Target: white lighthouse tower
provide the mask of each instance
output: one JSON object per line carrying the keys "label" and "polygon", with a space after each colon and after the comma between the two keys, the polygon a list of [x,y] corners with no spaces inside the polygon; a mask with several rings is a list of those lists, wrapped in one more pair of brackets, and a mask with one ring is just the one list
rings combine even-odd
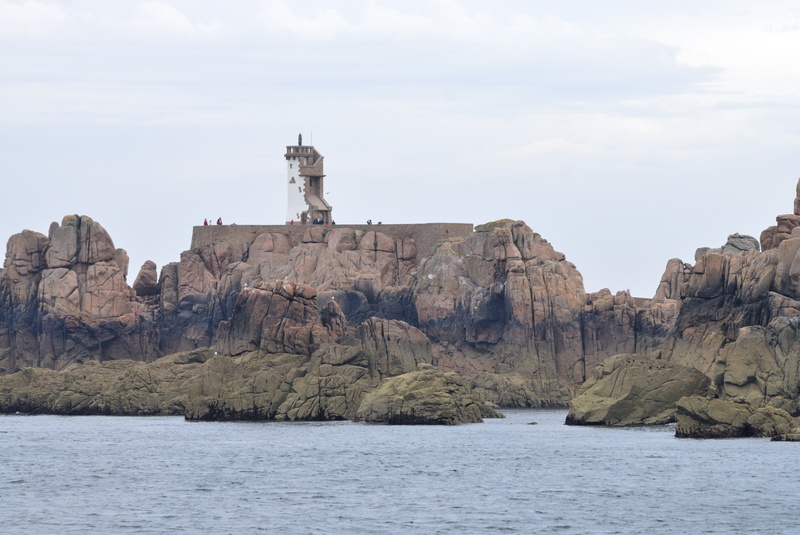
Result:
{"label": "white lighthouse tower", "polygon": [[291,222],[322,224],[330,224],[332,220],[332,208],[324,199],[324,189],[323,156],[312,146],[302,146],[302,133],[298,137],[298,144],[293,146],[287,146],[285,157],[287,164],[288,192],[287,225]]}

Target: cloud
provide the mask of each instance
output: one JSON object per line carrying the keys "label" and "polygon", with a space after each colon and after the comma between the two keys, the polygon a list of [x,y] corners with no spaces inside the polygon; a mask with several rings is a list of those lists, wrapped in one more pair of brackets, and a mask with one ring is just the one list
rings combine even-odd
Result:
{"label": "cloud", "polygon": [[786,191],[791,197],[797,164],[800,72],[800,32],[771,30],[798,20],[781,14],[788,4],[760,7],[743,2],[637,2],[604,3],[509,0],[501,8],[478,0],[304,2],[243,0],[232,3],[180,0],[128,2],[0,0],[0,161],[31,201],[10,207],[0,237],[27,227],[41,231],[67,213],[87,213],[108,227],[118,246],[128,249],[135,268],[148,256],[162,265],[188,246],[187,228],[208,216],[243,223],[280,223],[284,215],[282,150],[301,130],[326,155],[327,184],[338,221],[485,221],[505,217],[525,220],[577,263],[590,289],[632,287],[637,295],[651,294],[667,259],[676,255],[690,261],[695,247],[720,244],[730,232],[757,233],[772,222]]}
{"label": "cloud", "polygon": [[31,39],[51,38],[55,34],[59,33],[68,19],[67,12],[59,5],[46,4],[34,1],[15,2],[0,0],[0,40],[5,41],[22,38]]}
{"label": "cloud", "polygon": [[139,4],[142,17],[135,20],[136,26],[149,34],[179,35],[184,37],[197,38],[215,37],[223,33],[224,27],[220,22],[208,23],[196,21],[191,21],[187,15],[176,7],[162,2],[154,1],[147,1]]}

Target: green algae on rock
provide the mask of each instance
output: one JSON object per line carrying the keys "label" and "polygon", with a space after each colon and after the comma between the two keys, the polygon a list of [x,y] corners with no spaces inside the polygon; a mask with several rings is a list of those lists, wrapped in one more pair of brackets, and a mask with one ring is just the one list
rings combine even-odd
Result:
{"label": "green algae on rock", "polygon": [[666,423],[671,420],[675,410],[675,403],[683,397],[695,394],[705,394],[711,381],[707,376],[692,368],[639,355],[616,355],[608,359],[595,369],[593,375],[578,391],[571,403],[566,423],[570,425],[598,425],[621,426]]}
{"label": "green algae on rock", "polygon": [[430,366],[423,366],[420,370],[387,379],[375,390],[365,395],[358,410],[356,418],[361,421],[393,424],[430,425],[451,425],[463,423],[481,423],[484,417],[497,417],[501,416],[472,394],[462,378],[456,373],[438,370]]}

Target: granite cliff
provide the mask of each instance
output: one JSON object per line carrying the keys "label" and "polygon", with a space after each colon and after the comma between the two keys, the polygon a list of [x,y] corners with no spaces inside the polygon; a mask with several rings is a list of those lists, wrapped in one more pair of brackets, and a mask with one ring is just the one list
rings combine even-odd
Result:
{"label": "granite cliff", "polygon": [[146,360],[158,357],[157,332],[153,310],[135,297],[126,282],[128,258],[124,250],[116,249],[103,227],[86,216],[66,216],[61,225],[51,224],[48,237],[28,230],[9,238],[4,267],[0,274],[0,372],[6,373],[28,366],[60,369],[69,364],[93,360],[111,360],[127,358]]}
{"label": "granite cliff", "polygon": [[[419,423],[450,424],[479,421],[499,415],[463,384],[456,374],[447,374],[430,366],[430,343],[422,333],[402,321],[371,318],[354,329],[344,329],[344,316],[333,301],[320,314],[314,289],[306,285],[281,281],[246,289],[239,295],[232,318],[224,323],[219,349],[227,354],[207,348],[167,356],[148,363],[127,359],[71,365],[60,371],[34,366],[0,379],[0,412],[75,414],[181,414],[192,420],[321,420],[362,419],[392,423]],[[374,394],[369,402],[361,403],[366,394],[388,388],[396,398],[392,405],[376,403]]]}
{"label": "granite cliff", "polygon": [[[625,369],[628,376],[638,375],[637,382],[648,383],[677,382],[690,387],[676,372],[687,367],[698,370],[708,377],[710,384],[705,392],[694,391],[684,395],[701,394],[714,402],[710,411],[707,403],[685,402],[671,397],[672,410],[677,412],[680,436],[747,436],[776,434],[776,426],[767,426],[767,430],[755,430],[752,420],[776,415],[787,421],[800,413],[800,345],[798,341],[800,314],[800,181],[793,214],[777,216],[777,224],[765,230],[759,239],[733,234],[721,248],[703,248],[696,250],[694,266],[675,259],[669,261],[656,294],[656,300],[673,300],[679,302],[679,311],[660,348],[649,355],[675,367],[676,373],[655,377],[654,366]],[[582,394],[590,393],[588,387],[574,400],[568,420],[572,423],[615,423],[607,420],[598,422],[584,419],[584,415],[592,414],[592,400]],[[615,418],[626,423],[641,423],[656,416],[653,412],[636,416],[629,414]],[[593,390],[612,392],[608,384]],[[720,421],[712,422],[712,414],[719,415]],[[599,404],[611,403],[610,397],[606,397]]]}
{"label": "granite cliff", "polygon": [[[800,315],[800,230],[796,230],[800,214],[777,216],[777,225],[763,231],[760,242],[764,249],[759,252],[759,241],[733,234],[721,249],[698,249],[693,267],[674,260],[669,262],[659,290],[663,295],[674,295],[681,301],[680,311],[674,325],[664,341],[661,359],[695,367],[712,379],[711,395],[720,399],[743,399],[758,407],[774,406],[795,414],[800,413],[800,392],[798,382],[800,367],[800,347],[796,343],[798,319]],[[796,211],[800,210],[800,192],[794,204]]]}
{"label": "granite cliff", "polygon": [[[272,355],[296,355],[322,366],[368,352],[385,359],[382,378],[412,372],[415,364],[428,363],[444,372],[457,372],[475,394],[499,406],[563,405],[600,362],[615,354],[657,352],[678,311],[676,299],[635,299],[626,292],[586,294],[578,269],[523,222],[504,220],[477,227],[474,232],[445,232],[435,241],[391,232],[389,226],[365,229],[340,226],[274,227],[248,234],[232,226],[201,230],[211,235],[181,254],[180,261],[164,266],[157,278],[154,263],[146,262],[130,287],[127,283],[127,255],[113,243],[101,226],[86,216],[69,216],[51,226],[48,236],[26,231],[10,237],[0,281],[0,372],[8,374],[29,366],[60,370],[75,364],[126,359],[150,362],[168,355],[206,348],[241,361]],[[305,412],[305,418],[328,417],[326,412]],[[418,354],[420,343],[429,349],[423,359]],[[273,298],[289,291],[284,303]],[[340,413],[353,416],[354,406]],[[374,372],[376,363],[365,366]]]}
{"label": "granite cliff", "polygon": [[[759,239],[733,234],[720,249],[698,248],[693,265],[670,259],[654,299],[636,299],[626,292],[585,292],[578,268],[521,221],[502,220],[475,227],[443,224],[426,228],[317,226],[196,229],[191,249],[160,271],[148,260],[129,287],[127,253],[116,248],[104,228],[87,216],[68,216],[51,226],[47,236],[26,230],[10,238],[0,280],[0,375],[5,410],[35,410],[35,403],[16,392],[20,385],[49,384],[57,392],[72,392],[55,400],[44,388],[37,401],[41,410],[136,412],[132,407],[115,409],[101,386],[84,384],[68,374],[107,375],[113,371],[181,369],[180,379],[165,379],[167,400],[140,411],[180,411],[190,418],[382,419],[386,421],[433,421],[437,418],[404,402],[425,394],[425,405],[468,420],[487,411],[483,401],[499,406],[554,406],[566,404],[584,381],[569,417],[571,422],[623,425],[682,418],[684,429],[714,429],[718,437],[727,434],[706,422],[708,410],[699,408],[695,424],[686,423],[696,403],[681,403],[680,398],[698,394],[722,402],[745,403],[754,411],[767,408],[800,415],[800,214],[782,215]],[[97,394],[83,401],[62,382]],[[179,365],[182,356],[198,351],[204,358]],[[441,397],[442,392],[459,393],[455,405]],[[163,392],[162,386],[149,386],[151,393]]]}

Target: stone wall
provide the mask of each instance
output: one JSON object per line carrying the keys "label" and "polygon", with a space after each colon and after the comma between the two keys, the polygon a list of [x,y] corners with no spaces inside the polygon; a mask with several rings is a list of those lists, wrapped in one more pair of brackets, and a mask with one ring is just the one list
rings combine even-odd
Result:
{"label": "stone wall", "polygon": [[[441,240],[457,237],[469,237],[473,232],[473,225],[462,223],[426,223],[422,224],[336,225],[337,228],[349,228],[357,230],[380,232],[397,241],[409,238],[414,240],[418,251],[417,260],[430,256],[435,247]],[[292,246],[302,243],[304,231],[315,227],[312,225],[295,224],[297,225],[213,225],[193,227],[191,249],[195,250],[219,243],[252,243],[256,236],[265,233],[278,233],[288,236]]]}

